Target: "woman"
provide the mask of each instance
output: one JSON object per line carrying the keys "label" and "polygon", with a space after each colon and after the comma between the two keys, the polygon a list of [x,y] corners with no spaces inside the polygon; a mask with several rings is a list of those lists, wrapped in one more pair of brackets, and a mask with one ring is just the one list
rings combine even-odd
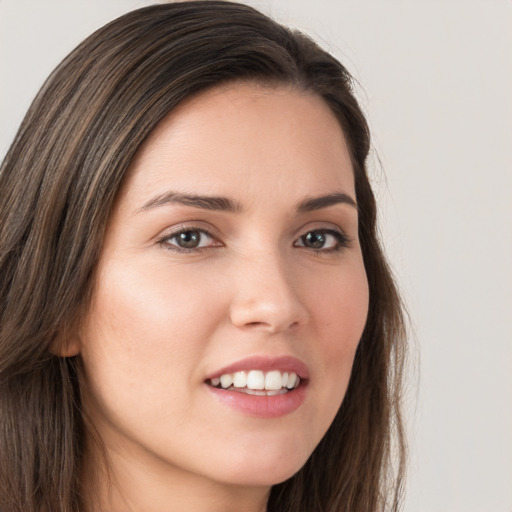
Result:
{"label": "woman", "polygon": [[404,450],[399,404],[403,343],[403,324],[399,299],[376,236],[376,207],[364,166],[369,148],[368,126],[351,90],[351,77],[342,65],[302,34],[289,31],[248,6],[214,1],[156,5],[131,12],[97,31],[68,56],[46,82],[29,111],[3,163],[0,176],[1,213],[0,442],[0,502],[2,511],[113,511],[136,510],[352,511],[398,510],[400,500]]}

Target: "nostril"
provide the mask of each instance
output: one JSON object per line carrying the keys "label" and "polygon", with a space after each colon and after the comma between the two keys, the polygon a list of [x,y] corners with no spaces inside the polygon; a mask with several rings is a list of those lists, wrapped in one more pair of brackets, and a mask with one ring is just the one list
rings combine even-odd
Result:
{"label": "nostril", "polygon": [[299,327],[300,323],[296,321],[293,322],[289,325],[284,324],[280,324],[277,322],[267,322],[251,321],[253,322],[248,322],[241,326],[240,327],[248,329],[258,329],[267,333],[271,334],[289,330],[295,329]]}

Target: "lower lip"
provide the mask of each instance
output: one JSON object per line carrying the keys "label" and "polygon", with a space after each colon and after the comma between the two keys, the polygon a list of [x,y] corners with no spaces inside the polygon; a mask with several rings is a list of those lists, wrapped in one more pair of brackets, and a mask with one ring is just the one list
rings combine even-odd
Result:
{"label": "lower lip", "polygon": [[283,394],[271,396],[263,396],[251,395],[235,391],[229,391],[206,385],[218,400],[225,404],[246,415],[261,418],[276,418],[284,416],[293,412],[299,408],[305,400],[307,384],[303,382],[298,388]]}

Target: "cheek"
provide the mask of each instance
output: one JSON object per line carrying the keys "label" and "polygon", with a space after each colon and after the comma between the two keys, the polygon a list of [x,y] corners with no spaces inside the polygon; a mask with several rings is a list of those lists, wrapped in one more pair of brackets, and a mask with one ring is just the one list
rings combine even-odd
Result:
{"label": "cheek", "polygon": [[[98,428],[109,432],[112,425],[124,432],[131,432],[137,438],[146,439],[148,432],[157,437],[156,425],[175,425],[177,418],[192,421],[193,411],[188,411],[187,405],[194,400],[193,392],[202,376],[198,371],[208,339],[218,320],[219,308],[204,280],[197,276],[188,277],[184,272],[172,275],[169,268],[130,264],[114,260],[112,264],[105,265],[100,269],[97,287],[81,337],[81,354],[90,387],[86,400],[90,415]],[[178,395],[173,391],[180,390]]]}
{"label": "cheek", "polygon": [[196,334],[209,328],[206,320],[212,316],[213,310],[215,291],[214,286],[209,286],[196,275],[187,276],[185,271],[177,275],[168,269],[157,266],[129,265],[114,264],[104,269],[100,278],[101,284],[95,296],[91,318],[92,325],[104,331],[101,335],[116,339],[122,345],[143,351],[151,348],[154,344],[159,342],[171,349],[174,345],[182,351],[184,344],[176,341],[180,339],[194,339]]}
{"label": "cheek", "polygon": [[170,273],[169,269],[143,266],[125,265],[116,260],[114,264],[103,267],[99,275],[97,288],[82,337],[82,358],[91,381],[110,393],[127,387],[134,390],[139,394],[145,391],[151,393],[160,386],[170,388],[176,380],[182,383],[195,378],[194,370],[204,350],[206,341],[213,330],[218,316],[218,309],[213,309],[219,302],[214,300],[215,290],[209,291],[209,287],[197,282],[199,278],[182,275],[180,279]]}
{"label": "cheek", "polygon": [[325,351],[343,354],[346,349],[349,353],[355,351],[363,331],[368,314],[369,292],[366,274],[362,261],[356,261],[352,264],[347,266],[337,277],[324,281],[325,293],[318,294],[315,298],[314,305],[316,326],[321,332],[321,339],[325,340]]}
{"label": "cheek", "polygon": [[323,294],[315,302],[315,324],[318,335],[316,355],[319,359],[318,366],[320,373],[316,383],[323,392],[319,393],[323,398],[318,410],[327,410],[332,417],[336,413],[344,397],[348,384],[356,351],[365,326],[368,313],[369,292],[365,270],[362,263],[348,267],[343,277],[338,280],[332,279],[327,286],[328,292]]}

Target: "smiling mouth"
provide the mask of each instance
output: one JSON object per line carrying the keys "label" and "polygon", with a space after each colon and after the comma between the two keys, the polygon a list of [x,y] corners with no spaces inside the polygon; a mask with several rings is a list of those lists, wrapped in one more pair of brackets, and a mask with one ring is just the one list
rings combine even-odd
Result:
{"label": "smiling mouth", "polygon": [[258,370],[252,370],[248,371],[240,371],[232,373],[226,373],[206,381],[207,384],[218,389],[229,391],[233,391],[250,395],[261,396],[274,396],[288,393],[300,386],[301,380],[295,372],[287,372],[276,370],[265,372]]}

